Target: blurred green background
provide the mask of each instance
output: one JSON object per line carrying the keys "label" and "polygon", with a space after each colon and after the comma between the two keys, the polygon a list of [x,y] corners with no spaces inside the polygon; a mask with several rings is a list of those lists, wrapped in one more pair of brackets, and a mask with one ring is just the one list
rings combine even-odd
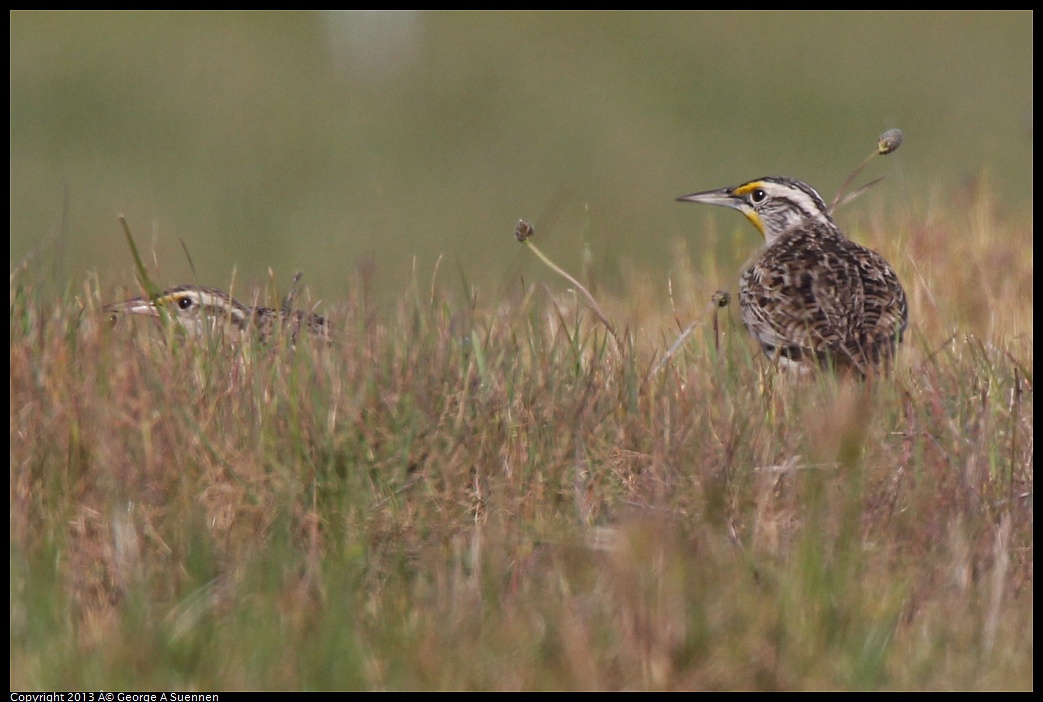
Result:
{"label": "blurred green background", "polygon": [[196,281],[180,245],[188,247],[202,283],[225,286],[236,269],[238,286],[264,285],[270,266],[283,286],[300,269],[315,298],[338,302],[359,266],[370,272],[375,295],[389,300],[416,275],[426,287],[440,255],[439,279],[455,287],[465,279],[483,304],[494,303],[513,279],[545,276],[512,237],[520,217],[534,221],[542,249],[577,273],[586,247],[600,282],[618,286],[626,266],[668,274],[680,238],[701,270],[700,256],[742,260],[758,244],[754,230],[734,213],[673,202],[677,196],[770,174],[806,179],[829,199],[886,128],[903,128],[907,139],[900,152],[872,164],[859,181],[886,174],[888,179],[840,213],[841,224],[874,212],[928,214],[932,206],[957,207],[983,175],[1004,208],[1032,211],[1032,13],[651,13],[439,13],[339,11],[275,13],[11,13],[11,266],[30,260],[60,289],[96,271],[104,286],[135,287],[133,265],[116,217],[123,212],[143,249],[157,251],[160,285]]}

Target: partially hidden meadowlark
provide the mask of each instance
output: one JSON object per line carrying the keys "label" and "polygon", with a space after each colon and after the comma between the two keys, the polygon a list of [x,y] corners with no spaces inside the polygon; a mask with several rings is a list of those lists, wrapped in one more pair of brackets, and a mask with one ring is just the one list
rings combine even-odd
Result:
{"label": "partially hidden meadowlark", "polygon": [[895,272],[881,255],[848,239],[833,220],[829,209],[817,192],[803,181],[784,177],[765,177],[734,187],[695,193],[677,200],[725,206],[741,211],[763,235],[765,243],[740,273],[739,302],[744,324],[768,356],[786,367],[806,368],[814,364],[850,371],[863,377],[889,368],[908,321],[907,297]]}
{"label": "partially hidden meadowlark", "polygon": [[153,297],[139,297],[107,305],[103,308],[105,312],[143,315],[158,317],[167,313],[189,332],[198,335],[215,332],[225,327],[243,331],[255,330],[262,342],[268,341],[280,326],[294,342],[302,329],[318,337],[329,337],[329,325],[327,319],[320,315],[299,310],[278,310],[267,307],[245,305],[219,289],[194,285],[184,285],[169,289]]}

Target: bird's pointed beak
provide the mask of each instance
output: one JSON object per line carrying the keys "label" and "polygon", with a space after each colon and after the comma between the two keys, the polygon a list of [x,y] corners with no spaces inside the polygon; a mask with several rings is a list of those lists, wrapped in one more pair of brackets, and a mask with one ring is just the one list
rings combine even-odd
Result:
{"label": "bird's pointed beak", "polygon": [[714,190],[695,193],[677,198],[677,201],[686,202],[691,202],[723,206],[739,210],[743,201],[734,194],[732,187]]}
{"label": "bird's pointed beak", "polygon": [[147,298],[143,297],[139,297],[120,302],[108,304],[103,307],[103,311],[114,313],[123,313],[143,315],[158,317],[160,314],[156,305]]}
{"label": "bird's pointed beak", "polygon": [[[695,193],[677,198],[678,201],[700,203],[727,207],[739,211],[760,231],[762,235],[766,236],[763,222],[760,216],[747,202],[743,196],[747,191],[743,185],[740,189],[731,187]],[[740,190],[742,194],[736,194],[736,190]]]}

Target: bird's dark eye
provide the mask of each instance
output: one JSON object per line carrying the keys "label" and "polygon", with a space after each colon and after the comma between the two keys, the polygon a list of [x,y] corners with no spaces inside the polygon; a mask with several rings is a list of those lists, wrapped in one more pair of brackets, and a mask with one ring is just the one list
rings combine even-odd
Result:
{"label": "bird's dark eye", "polygon": [[763,189],[757,188],[751,192],[750,199],[753,204],[759,204],[767,199],[767,193]]}
{"label": "bird's dark eye", "polygon": [[178,307],[182,310],[186,310],[190,308],[193,303],[191,298],[185,297],[181,297],[177,302]]}

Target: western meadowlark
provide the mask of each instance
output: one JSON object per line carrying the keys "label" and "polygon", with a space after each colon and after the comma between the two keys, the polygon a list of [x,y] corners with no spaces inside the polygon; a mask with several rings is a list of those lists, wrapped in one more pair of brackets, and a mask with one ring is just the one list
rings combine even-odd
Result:
{"label": "western meadowlark", "polygon": [[765,177],[734,187],[697,193],[677,198],[681,201],[727,206],[743,213],[763,235],[766,244],[746,265],[740,277],[739,300],[744,324],[768,356],[788,367],[807,367],[809,363],[851,370],[863,377],[889,366],[908,322],[906,294],[893,269],[882,256],[848,239],[833,221],[830,211],[818,193],[803,181],[784,177]]}
{"label": "western meadowlark", "polygon": [[161,309],[175,319],[190,333],[201,334],[218,331],[223,325],[243,331],[255,329],[263,343],[271,338],[279,324],[290,334],[290,339],[294,341],[302,328],[317,336],[325,338],[329,336],[329,325],[327,319],[320,315],[299,310],[282,311],[267,307],[252,307],[241,303],[222,290],[197,285],[183,285],[166,290],[153,298],[139,297],[107,305],[103,308],[106,312],[144,315],[161,317]]}

